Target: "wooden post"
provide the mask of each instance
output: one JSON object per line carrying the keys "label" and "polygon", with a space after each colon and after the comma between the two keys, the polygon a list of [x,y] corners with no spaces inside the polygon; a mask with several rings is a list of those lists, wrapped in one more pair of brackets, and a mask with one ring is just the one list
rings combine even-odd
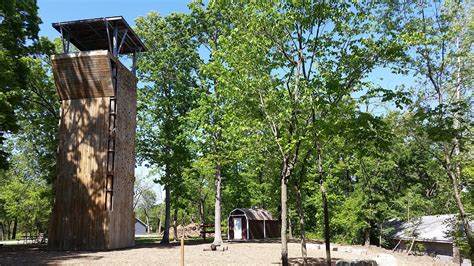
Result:
{"label": "wooden post", "polygon": [[184,266],[184,233],[181,238],[181,266]]}
{"label": "wooden post", "polygon": [[395,247],[394,247],[392,251],[395,251],[400,244],[402,240],[401,238]]}
{"label": "wooden post", "polygon": [[408,249],[407,254],[410,254],[412,249],[415,242],[416,237],[413,237],[409,250]]}

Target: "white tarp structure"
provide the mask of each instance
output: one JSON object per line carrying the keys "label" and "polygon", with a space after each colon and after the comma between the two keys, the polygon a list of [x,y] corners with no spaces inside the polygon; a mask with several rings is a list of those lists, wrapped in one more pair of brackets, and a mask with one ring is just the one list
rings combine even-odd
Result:
{"label": "white tarp structure", "polygon": [[432,242],[437,242],[452,243],[452,231],[456,223],[456,215],[452,214],[447,214],[445,215],[423,216],[408,222],[397,222],[393,220],[389,223],[393,225],[395,231],[392,237],[395,239],[412,240],[414,236],[417,241]]}

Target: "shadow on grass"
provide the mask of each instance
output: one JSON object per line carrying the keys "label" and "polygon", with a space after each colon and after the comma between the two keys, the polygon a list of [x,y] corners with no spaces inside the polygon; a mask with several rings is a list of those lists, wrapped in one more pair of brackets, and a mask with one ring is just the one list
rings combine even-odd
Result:
{"label": "shadow on grass", "polygon": [[0,265],[26,265],[51,264],[56,264],[73,259],[82,258],[91,261],[96,261],[104,257],[93,253],[97,252],[89,251],[49,251],[46,244],[25,244],[23,245],[9,245],[0,247]]}

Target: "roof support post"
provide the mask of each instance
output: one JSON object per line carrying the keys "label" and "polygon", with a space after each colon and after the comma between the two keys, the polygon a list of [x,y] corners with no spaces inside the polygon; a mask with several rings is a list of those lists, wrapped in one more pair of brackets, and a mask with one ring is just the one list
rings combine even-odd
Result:
{"label": "roof support post", "polygon": [[104,22],[106,27],[107,37],[109,49],[109,52],[112,52],[112,47],[110,38],[109,23],[106,18],[104,18]]}
{"label": "roof support post", "polygon": [[68,32],[64,30],[62,26],[60,26],[61,39],[63,48],[63,52],[64,54],[69,53],[70,41],[70,36]]}
{"label": "roof support post", "polygon": [[118,26],[116,25],[114,25],[113,30],[113,38],[112,42],[113,46],[113,51],[112,53],[114,57],[118,57],[118,45],[119,47],[118,40]]}
{"label": "roof support post", "polygon": [[65,53],[69,53],[70,49],[70,35],[67,31],[66,34],[66,44]]}
{"label": "roof support post", "polygon": [[132,72],[135,76],[136,74],[137,66],[137,62],[138,58],[141,53],[141,48],[138,48],[138,50],[134,50],[133,54],[132,63]]}
{"label": "roof support post", "polygon": [[127,28],[124,32],[124,33],[122,37],[122,39],[118,48],[118,53],[120,53],[122,47],[127,36],[128,30]]}

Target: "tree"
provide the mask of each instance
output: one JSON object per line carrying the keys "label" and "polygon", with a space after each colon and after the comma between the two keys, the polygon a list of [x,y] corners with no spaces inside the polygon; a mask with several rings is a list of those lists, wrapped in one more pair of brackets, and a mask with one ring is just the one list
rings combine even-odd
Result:
{"label": "tree", "polygon": [[23,81],[26,87],[17,89],[16,93],[20,95],[21,103],[14,108],[16,114],[15,119],[19,129],[15,134],[10,134],[5,150],[10,154],[9,160],[10,168],[0,175],[4,184],[2,194],[5,196],[0,199],[0,219],[3,227],[6,226],[9,230],[9,222],[13,220],[14,226],[12,237],[15,237],[16,227],[25,232],[45,232],[53,196],[51,185],[55,178],[55,174],[57,138],[57,131],[59,115],[59,103],[50,70],[49,56],[54,50],[53,43],[42,37],[36,44],[38,53],[33,57],[22,57],[22,63],[28,68],[28,74]]}
{"label": "tree", "polygon": [[148,182],[148,177],[142,176],[137,176],[136,178],[135,176],[134,189],[133,206],[134,210],[139,204],[141,200],[145,193],[149,193],[145,191],[147,191],[151,190],[152,185]]}
{"label": "tree", "polygon": [[216,59],[216,55],[220,49],[218,41],[220,37],[225,35],[230,25],[226,13],[226,9],[211,2],[205,9],[202,1],[197,1],[190,4],[192,24],[194,31],[195,37],[199,45],[203,47],[210,53],[208,62],[203,61],[200,67],[199,75],[200,87],[200,96],[197,100],[197,105],[188,116],[188,123],[195,128],[192,132],[193,137],[197,139],[200,156],[200,163],[205,164],[212,168],[212,174],[215,186],[214,209],[214,239],[213,244],[218,245],[222,243],[222,231],[221,226],[223,169],[228,160],[229,148],[227,145],[229,142],[225,135],[229,120],[226,119],[226,103],[225,88],[212,73],[212,71],[207,68],[212,66],[212,62]]}
{"label": "tree", "polygon": [[28,77],[30,73],[27,63],[27,57],[36,51],[35,43],[38,39],[39,25],[41,21],[38,15],[36,1],[32,0],[19,1],[9,0],[0,2],[0,108],[0,168],[7,168],[6,153],[3,148],[3,144],[7,134],[16,132],[18,130],[17,117],[15,113],[16,108],[21,104],[21,94],[20,90],[26,90]]}
{"label": "tree", "polygon": [[[457,206],[460,222],[463,226],[463,231],[469,245],[471,257],[474,257],[474,236],[469,225],[469,216],[463,201],[463,190],[472,192],[472,176],[462,170],[469,166],[469,141],[472,134],[472,123],[470,116],[473,79],[472,61],[473,57],[472,48],[473,27],[472,8],[469,1],[445,1],[441,3],[434,1],[427,1],[403,7],[411,11],[401,21],[401,36],[413,53],[407,64],[420,77],[416,98],[410,110],[412,117],[412,128],[411,135],[416,138],[423,149],[430,152],[444,170],[446,176],[451,182],[451,190]],[[420,141],[427,138],[428,143]]]}
{"label": "tree", "polygon": [[150,231],[150,211],[155,204],[156,202],[156,194],[153,190],[149,189],[145,189],[147,190],[144,190],[140,198],[140,200],[138,205],[144,212],[144,214],[146,219],[148,234]]}
{"label": "tree", "polygon": [[189,24],[189,18],[183,14],[173,14],[165,18],[153,12],[144,17],[140,17],[136,20],[138,33],[147,46],[153,48],[142,56],[138,63],[139,69],[138,73],[145,85],[138,91],[138,115],[137,136],[138,157],[143,161],[159,170],[162,174],[159,181],[164,186],[166,194],[165,229],[162,243],[169,243],[169,225],[171,205],[171,196],[178,198],[180,194],[182,182],[182,174],[190,161],[187,141],[182,132],[183,118],[192,107],[194,96],[193,90],[196,86],[194,74],[198,64],[197,45],[192,36]]}
{"label": "tree", "polygon": [[[382,30],[375,21],[376,17],[369,15],[371,10],[382,9],[376,4],[344,3],[310,3],[281,2],[264,4],[237,4],[230,8],[232,19],[232,30],[226,38],[219,38],[218,43],[221,48],[212,64],[214,72],[221,85],[233,89],[231,96],[239,102],[238,106],[257,116],[272,140],[279,153],[280,161],[282,240],[282,263],[287,265],[287,187],[301,163],[308,162],[300,157],[308,151],[318,166],[315,170],[320,184],[324,213],[328,213],[326,204],[325,175],[328,166],[325,162],[324,152],[334,133],[345,135],[340,122],[343,118],[357,119],[357,103],[352,97],[354,92],[372,89],[364,79],[376,66],[388,64],[398,59],[403,53],[402,48],[394,35],[377,37]],[[327,259],[330,264],[329,243],[329,218],[325,214]],[[367,32],[375,33],[367,36]]]}
{"label": "tree", "polygon": [[12,135],[18,151],[33,158],[38,158],[31,165],[38,177],[50,184],[54,182],[55,178],[58,138],[59,105],[59,101],[51,72],[50,56],[55,49],[54,44],[45,38],[41,38],[37,44],[40,48],[41,54],[35,55],[35,58],[25,58],[24,60],[30,72],[26,81],[27,88],[20,90],[22,100],[22,104],[16,108],[17,118],[18,124],[20,128],[17,134]]}

